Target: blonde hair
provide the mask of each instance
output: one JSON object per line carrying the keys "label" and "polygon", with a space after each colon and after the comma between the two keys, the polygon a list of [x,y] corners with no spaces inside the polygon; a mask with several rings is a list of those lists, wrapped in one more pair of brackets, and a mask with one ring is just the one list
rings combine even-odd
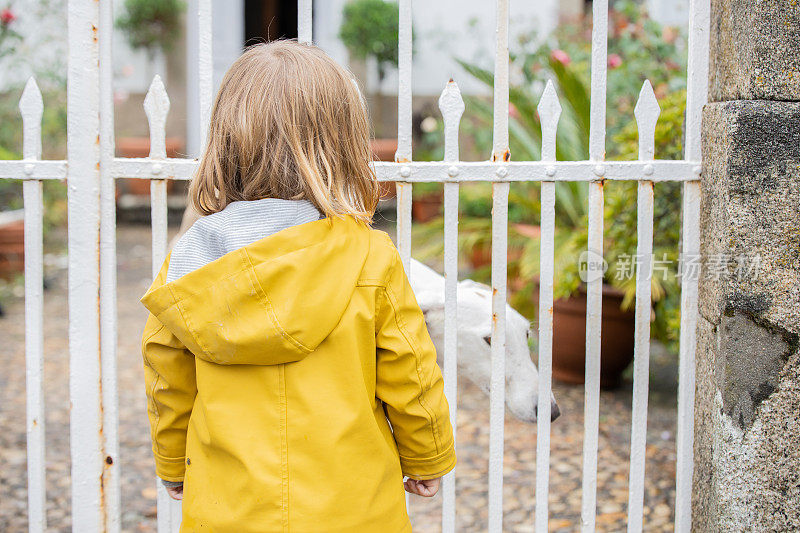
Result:
{"label": "blonde hair", "polygon": [[272,198],[309,200],[325,217],[349,215],[364,223],[370,223],[379,197],[379,185],[370,164],[369,129],[365,103],[350,73],[317,47],[290,41],[277,41],[250,47],[235,61],[224,76],[212,110],[207,144],[189,190],[192,205],[204,216],[220,211],[233,201]]}

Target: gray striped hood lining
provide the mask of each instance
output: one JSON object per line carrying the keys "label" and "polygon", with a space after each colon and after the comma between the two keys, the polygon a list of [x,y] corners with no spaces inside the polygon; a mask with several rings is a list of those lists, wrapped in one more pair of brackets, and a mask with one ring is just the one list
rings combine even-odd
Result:
{"label": "gray striped hood lining", "polygon": [[294,226],[321,219],[319,211],[308,200],[288,200],[267,198],[258,200],[231,202],[223,211],[199,218],[179,240],[172,251],[166,279],[167,284],[218,259],[226,254],[246,246],[280,231]]}

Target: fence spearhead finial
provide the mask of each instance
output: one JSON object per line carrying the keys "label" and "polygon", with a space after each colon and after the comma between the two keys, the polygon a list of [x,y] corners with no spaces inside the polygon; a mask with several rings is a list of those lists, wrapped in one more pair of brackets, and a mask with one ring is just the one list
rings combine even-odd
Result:
{"label": "fence spearhead finial", "polygon": [[145,98],[143,106],[148,120],[150,135],[150,157],[166,159],[166,146],[165,142],[166,134],[166,120],[170,107],[170,102],[164,85],[159,75],[155,75]]}
{"label": "fence spearhead finial", "polygon": [[443,118],[445,139],[444,160],[452,162],[457,161],[459,156],[458,137],[458,131],[461,118],[465,109],[465,105],[458,86],[451,78],[441,93],[439,100],[439,108]]}
{"label": "fence spearhead finial", "polygon": [[634,113],[637,124],[639,139],[639,160],[654,159],[654,138],[656,125],[661,110],[659,106],[651,84],[649,80],[645,80],[641,89],[638,100],[634,109]]}
{"label": "fence spearhead finial", "polygon": [[561,105],[552,80],[548,80],[546,86],[539,103],[537,109],[540,118],[542,133],[542,161],[555,161],[556,157],[556,136],[558,124],[562,110]]}
{"label": "fence spearhead finial", "polygon": [[27,159],[38,159],[41,155],[41,125],[43,113],[43,102],[41,92],[34,78],[30,77],[26,84],[19,102],[19,108],[23,123],[23,157]]}
{"label": "fence spearhead finial", "polygon": [[465,109],[465,105],[459,88],[455,81],[451,78],[446,85],[442,92],[438,101],[439,108],[445,122],[452,120],[459,121]]}

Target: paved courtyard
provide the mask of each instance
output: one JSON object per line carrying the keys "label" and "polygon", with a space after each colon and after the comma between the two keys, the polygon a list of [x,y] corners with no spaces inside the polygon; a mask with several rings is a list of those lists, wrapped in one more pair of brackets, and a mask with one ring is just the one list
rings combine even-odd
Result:
{"label": "paved courtyard", "polygon": [[[150,234],[147,226],[121,226],[118,233],[119,373],[120,432],[123,503],[122,525],[124,531],[156,531],[156,494],[147,423],[139,343],[146,312],[138,301],[150,282]],[[61,261],[48,268],[49,288],[45,293],[45,345],[48,523],[50,531],[69,531],[70,477],[66,272]],[[25,374],[23,300],[10,301],[0,322],[3,340],[0,344],[0,532],[26,532]],[[654,361],[655,378],[650,396],[645,499],[645,531],[672,531],[675,467],[676,400],[674,390],[674,363]],[[463,378],[459,383],[457,498],[457,531],[476,532],[486,531],[489,419],[488,398]],[[554,383],[554,391],[563,415],[553,424],[551,444],[550,502],[550,531],[571,532],[579,530],[583,428],[583,387]],[[620,389],[601,393],[600,417],[597,530],[602,531],[622,531],[626,525],[631,396],[630,382]],[[518,532],[533,530],[536,428],[507,415],[505,430],[504,530]],[[411,509],[415,532],[439,531],[441,497],[426,502],[415,497]]]}

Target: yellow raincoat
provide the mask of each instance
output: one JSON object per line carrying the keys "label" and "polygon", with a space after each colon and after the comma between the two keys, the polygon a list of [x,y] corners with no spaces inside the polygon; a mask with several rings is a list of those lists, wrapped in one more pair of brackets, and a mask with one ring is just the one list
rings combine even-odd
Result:
{"label": "yellow raincoat", "polygon": [[396,250],[388,236],[344,217],[315,221],[291,227],[232,252],[169,283],[165,282],[170,257],[142,301],[151,313],[142,338],[149,415],[157,475],[166,481],[184,481],[182,531],[245,532],[410,532],[402,482],[404,474],[418,480],[439,477],[453,469],[456,461],[447,404],[434,348]]}

